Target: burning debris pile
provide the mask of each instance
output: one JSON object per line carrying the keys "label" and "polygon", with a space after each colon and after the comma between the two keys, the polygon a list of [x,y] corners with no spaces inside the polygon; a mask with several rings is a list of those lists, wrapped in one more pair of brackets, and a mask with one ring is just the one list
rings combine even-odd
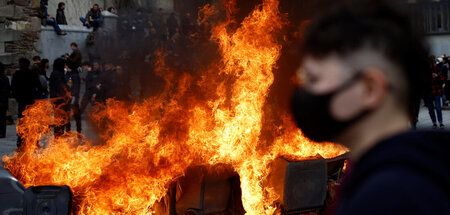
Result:
{"label": "burning debris pile", "polygon": [[[78,214],[158,214],[164,202],[172,184],[184,176],[188,167],[201,166],[219,175],[230,169],[239,176],[243,208],[247,214],[273,214],[277,208],[276,202],[281,195],[266,183],[273,161],[280,157],[286,157],[295,161],[307,160],[315,157],[334,158],[348,151],[345,147],[330,143],[314,143],[304,138],[286,113],[281,113],[283,124],[269,127],[272,138],[265,138],[262,131],[265,114],[267,96],[274,81],[274,71],[282,48],[277,38],[285,24],[279,10],[277,0],[265,0],[258,6],[234,29],[232,1],[225,3],[227,19],[212,28],[212,40],[218,44],[220,59],[196,75],[170,70],[161,52],[155,65],[156,71],[167,83],[163,92],[142,102],[131,104],[108,99],[106,106],[100,105],[91,117],[104,130],[100,135],[105,141],[98,146],[87,140],[81,143],[76,136],[65,136],[55,139],[51,134],[51,125],[63,124],[64,119],[55,118],[53,105],[47,102],[38,102],[27,109],[18,129],[26,143],[20,152],[11,157],[4,157],[5,166],[25,187],[40,185],[68,185],[73,193],[73,213]],[[215,14],[216,7],[208,6],[203,14]]]}

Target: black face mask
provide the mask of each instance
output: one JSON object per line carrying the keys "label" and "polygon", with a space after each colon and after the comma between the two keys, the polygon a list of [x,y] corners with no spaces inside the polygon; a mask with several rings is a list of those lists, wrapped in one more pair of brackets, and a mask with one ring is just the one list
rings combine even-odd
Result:
{"label": "black face mask", "polygon": [[329,93],[318,95],[313,94],[307,91],[302,88],[298,88],[295,93],[292,100],[292,107],[294,116],[298,126],[306,137],[316,142],[331,141],[344,130],[357,121],[366,115],[367,115],[368,111],[363,111],[352,119],[345,121],[337,121],[330,113],[330,104],[331,100],[334,96],[347,89],[361,76],[361,72],[358,73],[335,90]]}

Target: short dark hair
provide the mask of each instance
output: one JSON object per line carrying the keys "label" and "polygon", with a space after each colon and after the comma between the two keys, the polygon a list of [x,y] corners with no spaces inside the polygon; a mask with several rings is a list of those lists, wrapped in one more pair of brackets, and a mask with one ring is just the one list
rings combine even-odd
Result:
{"label": "short dark hair", "polygon": [[409,113],[412,114],[416,105],[420,104],[420,99],[428,89],[428,85],[430,81],[428,58],[428,50],[422,37],[413,26],[407,13],[398,9],[393,3],[389,3],[385,0],[348,0],[337,4],[321,16],[311,22],[305,33],[301,53],[305,56],[309,56],[317,58],[322,58],[334,53],[342,56],[346,56],[355,52],[367,45],[374,50],[380,53],[389,61],[401,69],[400,76],[405,78],[409,89],[399,89],[405,91],[406,95],[403,95],[405,107],[409,109]]}
{"label": "short dark hair", "polygon": [[78,47],[77,43],[73,42],[72,41],[71,46],[74,46],[78,48]]}
{"label": "short dark hair", "polygon": [[66,4],[64,2],[60,2],[59,4],[58,2],[58,9],[59,9]]}
{"label": "short dark hair", "polygon": [[19,61],[19,68],[22,69],[28,69],[30,65],[30,61],[28,59],[24,58],[20,58]]}
{"label": "short dark hair", "polygon": [[49,63],[49,60],[45,58],[41,60],[41,65],[44,66],[45,66],[45,64]]}
{"label": "short dark hair", "polygon": [[32,59],[33,61],[40,60],[41,60],[40,56],[34,56]]}
{"label": "short dark hair", "polygon": [[99,6],[97,3],[92,6],[95,6],[99,7]]}
{"label": "short dark hair", "polygon": [[88,62],[86,61],[82,63],[82,66],[87,66],[91,67],[92,65]]}
{"label": "short dark hair", "polygon": [[114,7],[110,7],[106,10],[109,12],[110,12],[114,9],[115,11],[115,8]]}
{"label": "short dark hair", "polygon": [[0,64],[0,74],[5,74],[5,66],[1,61]]}
{"label": "short dark hair", "polygon": [[63,58],[57,58],[56,60],[55,58],[53,65],[53,69],[56,71],[63,71],[67,61]]}

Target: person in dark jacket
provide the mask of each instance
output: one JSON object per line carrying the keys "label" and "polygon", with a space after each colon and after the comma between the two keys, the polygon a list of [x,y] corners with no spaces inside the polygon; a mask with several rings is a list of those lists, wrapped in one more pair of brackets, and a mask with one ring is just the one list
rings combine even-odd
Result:
{"label": "person in dark jacket", "polygon": [[[71,96],[70,105],[70,109],[72,110],[74,118],[76,122],[76,126],[78,134],[79,133],[81,133],[82,127],[81,128],[81,123],[80,106],[79,108],[81,82],[78,70],[74,70],[70,69],[67,65],[66,70],[65,81]],[[69,131],[71,130],[71,127],[70,122],[66,124],[66,130]]]}
{"label": "person in dark jacket", "polygon": [[[23,117],[23,112],[27,106],[33,104],[35,99],[38,99],[41,94],[44,90],[41,85],[39,79],[38,74],[30,70],[30,61],[24,57],[19,60],[19,70],[14,73],[11,83],[11,88],[13,97],[15,98],[18,103],[18,117],[19,119]],[[22,139],[19,135],[17,143],[19,147],[22,143]]]}
{"label": "person in dark jacket", "polygon": [[49,60],[47,59],[42,59],[42,60],[39,65],[38,72],[40,82],[42,87],[43,87],[43,91],[41,95],[40,94],[39,99],[47,99],[49,95],[48,82],[47,71],[49,67]]}
{"label": "person in dark jacket", "polygon": [[443,131],[410,131],[409,124],[414,113],[412,106],[417,106],[431,84],[428,57],[428,52],[424,40],[411,24],[410,18],[394,5],[394,1],[382,0],[348,0],[337,3],[311,22],[305,31],[301,49],[299,75],[302,85],[296,89],[292,102],[293,114],[298,126],[305,136],[316,142],[333,142],[342,144],[349,148],[349,161],[341,189],[334,207],[329,208],[329,214],[344,215],[450,214],[450,157],[448,153],[450,149],[450,133]]}
{"label": "person in dark jacket", "polygon": [[[69,87],[67,86],[65,74],[67,64],[65,59],[59,58],[54,60],[53,67],[53,71],[50,76],[49,84],[50,92],[50,98],[54,99],[55,111],[55,115],[66,119],[69,124],[70,103],[71,101]],[[67,128],[66,124],[62,125],[55,125],[54,130],[54,134],[56,138],[64,134],[64,128]],[[70,130],[65,130],[68,132]]]}
{"label": "person in dark jacket", "polygon": [[127,75],[124,71],[123,67],[121,65],[117,65],[115,71],[115,72],[112,76],[112,81],[111,83],[113,87],[112,88],[114,91],[113,98],[114,96],[117,100],[124,101],[129,101],[131,97],[131,92],[129,75]]}
{"label": "person in dark jacket", "polygon": [[144,37],[145,33],[146,18],[143,14],[143,10],[142,9],[138,9],[137,8],[136,13],[134,20],[132,22],[133,38],[137,44],[138,43],[141,42]]}
{"label": "person in dark jacket", "polygon": [[101,103],[105,103],[107,99],[112,98],[114,97],[115,89],[113,89],[113,77],[115,74],[115,67],[112,61],[107,61],[104,67],[104,71],[100,72],[99,77],[99,83],[97,86],[97,90],[95,96],[94,94],[95,100],[95,101]]}
{"label": "person in dark jacket", "polygon": [[177,18],[175,17],[175,13],[171,13],[168,19],[167,20],[167,26],[169,35],[169,39],[170,37],[171,39],[176,32],[176,28],[177,30],[179,27]]}
{"label": "person in dark jacket", "polygon": [[101,26],[103,19],[102,13],[100,9],[98,4],[94,4],[92,9],[87,13],[85,18],[81,17],[80,16],[80,20],[83,24],[85,26],[89,28],[92,27],[94,28],[94,31]]}
{"label": "person in dark jacket", "polygon": [[49,15],[47,6],[48,4],[48,0],[41,0],[40,4],[39,15],[40,19],[41,17],[41,24],[45,26],[48,25],[52,25],[54,28],[57,35],[65,35],[68,33],[63,32],[59,26],[55,18],[55,17]]}
{"label": "person in dark jacket", "polygon": [[89,103],[94,104],[95,99],[94,96],[97,92],[100,87],[99,84],[100,66],[98,62],[93,62],[93,68],[88,62],[84,62],[86,63],[83,63],[83,68],[85,72],[87,72],[86,78],[85,93],[83,96],[82,101],[81,99],[80,113],[83,114]]}
{"label": "person in dark jacket", "polygon": [[71,48],[72,52],[70,56],[67,57],[68,61],[68,66],[69,64],[70,69],[75,70],[79,70],[82,65],[82,54],[80,50],[79,51],[78,46],[75,42],[71,43]]}
{"label": "person in dark jacket", "polygon": [[56,12],[56,20],[59,25],[67,25],[67,23],[64,11],[65,9],[65,3],[61,2],[59,3],[58,4],[58,8]]}
{"label": "person in dark jacket", "polygon": [[5,138],[6,136],[6,127],[7,117],[8,103],[8,99],[10,96],[10,85],[8,77],[5,74],[5,68],[4,64],[0,62],[0,138]]}

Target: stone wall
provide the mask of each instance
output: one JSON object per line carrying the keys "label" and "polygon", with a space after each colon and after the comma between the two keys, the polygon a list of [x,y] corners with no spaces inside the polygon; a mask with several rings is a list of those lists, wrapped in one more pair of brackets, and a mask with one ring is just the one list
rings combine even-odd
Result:
{"label": "stone wall", "polygon": [[0,0],[0,61],[14,69],[14,65],[20,57],[26,57],[30,58],[38,53],[35,47],[36,42],[39,40],[40,26],[40,20],[37,16],[39,5],[39,0]]}
{"label": "stone wall", "polygon": [[60,28],[68,34],[65,36],[60,36],[56,34],[52,26],[42,26],[42,30],[40,34],[40,39],[35,48],[39,51],[41,56],[46,58],[50,60],[51,65],[55,59],[62,56],[66,53],[70,54],[72,51],[69,45],[73,42],[77,43],[79,48],[82,53],[85,61],[87,59],[86,38],[91,31],[92,33],[92,29],[88,29],[82,26],[71,26],[67,25]]}
{"label": "stone wall", "polygon": [[446,54],[448,57],[450,54],[450,35],[446,34],[441,34],[443,35],[431,35],[427,36],[427,39],[430,46],[430,51],[432,55],[439,56]]}

